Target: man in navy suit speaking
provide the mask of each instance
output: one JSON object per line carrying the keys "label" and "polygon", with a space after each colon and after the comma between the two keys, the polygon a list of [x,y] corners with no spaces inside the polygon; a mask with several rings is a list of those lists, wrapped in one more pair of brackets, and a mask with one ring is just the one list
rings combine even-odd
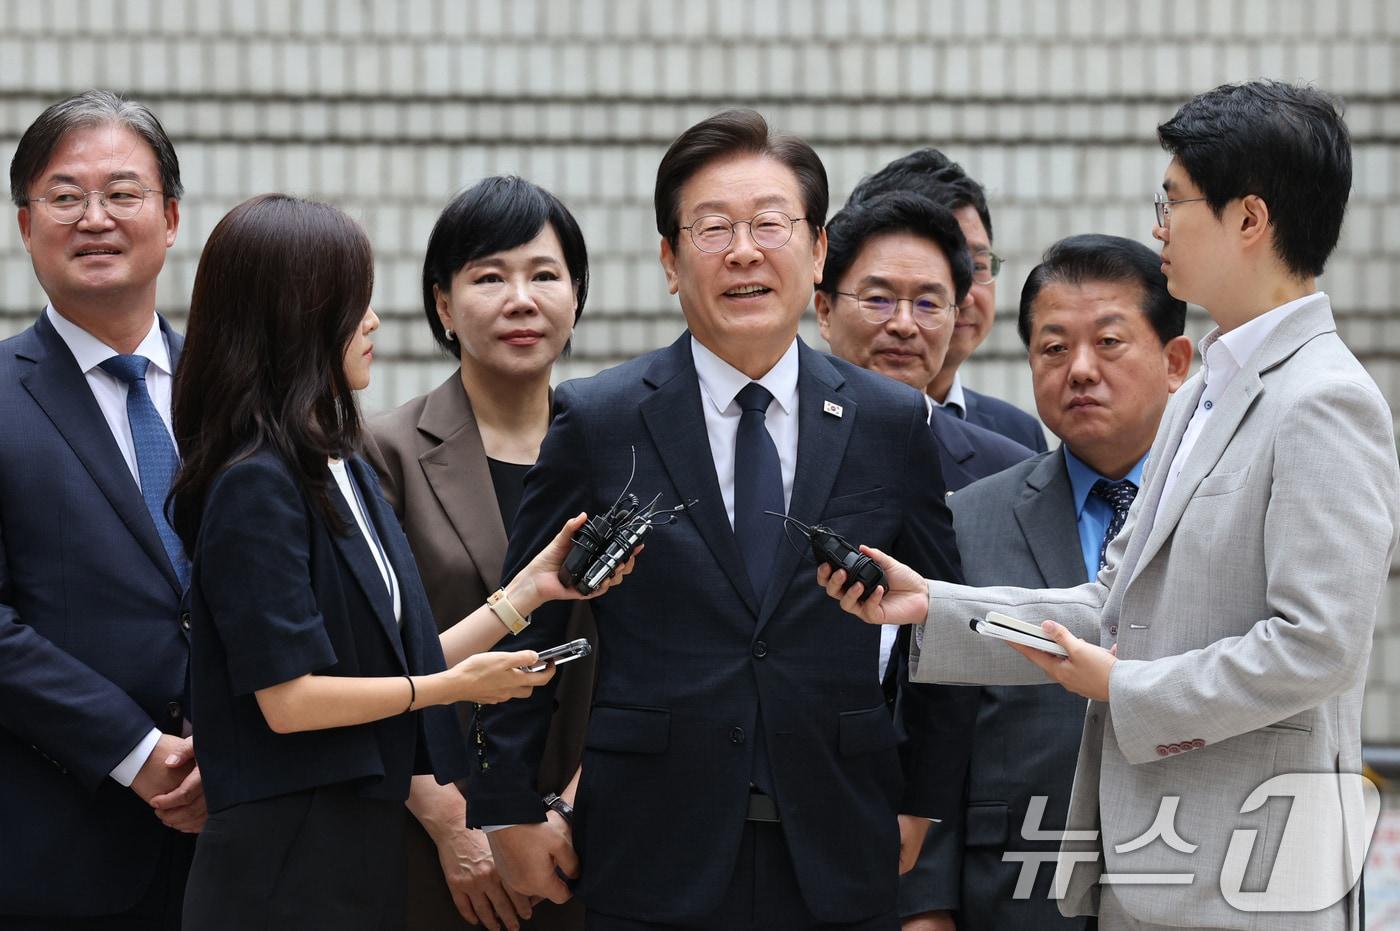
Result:
{"label": "man in navy suit speaking", "polygon": [[[940,578],[960,575],[927,409],[916,390],[807,348],[796,329],[823,271],[828,193],[824,167],[805,141],[772,133],[757,112],[727,110],[691,127],[671,145],[658,170],[655,204],[662,265],[689,327],[673,345],[557,391],[555,419],[528,479],[507,558],[507,578],[563,514],[602,512],[618,497],[636,461],[633,489],[642,499],[695,503],[677,522],[650,535],[644,565],[626,587],[595,602],[600,640],[598,677],[572,825],[542,804],[533,781],[552,706],[549,693],[487,710],[480,717],[482,748],[470,781],[471,823],[488,828],[498,867],[513,888],[559,901],[571,895],[559,873],[574,877],[592,929],[894,928],[897,873],[911,864],[933,820],[958,817],[972,707],[953,690],[912,687],[899,698],[897,716],[910,739],[901,746],[877,678],[879,631],[847,623],[827,605],[773,510],[862,542],[882,541]],[[549,646],[563,637],[565,617],[540,610],[520,645]]]}
{"label": "man in navy suit speaking", "polygon": [[48,302],[32,328],[0,344],[0,627],[0,923],[5,929],[177,929],[193,837],[204,822],[203,796],[186,726],[188,621],[179,608],[189,569],[162,509],[178,461],[169,427],[171,380],[182,341],[155,312],[156,280],[178,230],[181,186],[175,150],[151,110],[108,92],[91,91],[50,106],[23,134],[11,165],[10,179],[20,233]]}

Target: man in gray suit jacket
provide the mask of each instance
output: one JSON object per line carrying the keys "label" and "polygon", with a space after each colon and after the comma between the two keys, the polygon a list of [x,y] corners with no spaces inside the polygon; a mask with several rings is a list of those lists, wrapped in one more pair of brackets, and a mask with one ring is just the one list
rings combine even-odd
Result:
{"label": "man in gray suit jacket", "polygon": [[[970,485],[950,498],[967,584],[1047,588],[1079,585],[1098,574],[1104,546],[1121,527],[1120,516],[1137,492],[1146,456],[1170,396],[1188,376],[1193,347],[1184,335],[1186,304],[1170,295],[1156,255],[1140,243],[1114,236],[1080,234],[1053,244],[1027,279],[1021,295],[1018,328],[1027,349],[1039,416],[1063,446]],[[968,806],[956,848],[939,851],[961,878],[959,930],[1087,928],[1089,918],[1061,916],[1050,893],[1050,871],[1036,868],[1054,855],[1066,818],[1083,721],[1084,699],[1052,685],[983,685],[968,777]]]}
{"label": "man in gray suit jacket", "polygon": [[843,606],[873,623],[918,621],[910,675],[924,681],[1024,684],[1039,679],[1036,669],[968,628],[967,619],[994,610],[1038,621],[1068,657],[1015,647],[1041,671],[1089,702],[1057,877],[1065,914],[1098,914],[1101,928],[1349,929],[1359,927],[1358,880],[1377,800],[1360,776],[1360,711],[1374,623],[1400,529],[1400,482],[1391,412],[1374,382],[1338,337],[1328,298],[1314,282],[1338,238],[1351,178],[1350,137],[1331,99],[1314,89],[1260,82],[1218,88],[1189,101],[1157,134],[1172,158],[1155,209],[1170,293],[1205,306],[1218,326],[1202,343],[1203,369],[1172,398],[1148,459],[1143,487],[1096,580],[1071,589],[974,588],[925,581],[881,554],[890,589],[858,605],[859,585],[843,596]]}

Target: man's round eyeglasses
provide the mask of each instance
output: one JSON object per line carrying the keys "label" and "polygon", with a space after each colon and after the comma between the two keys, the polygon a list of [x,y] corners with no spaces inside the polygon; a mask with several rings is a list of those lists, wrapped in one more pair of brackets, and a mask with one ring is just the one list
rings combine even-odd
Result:
{"label": "man's round eyeglasses", "polygon": [[114,219],[131,219],[140,212],[147,194],[162,192],[145,187],[137,181],[120,180],[111,182],[102,190],[85,191],[76,185],[57,185],[47,190],[43,196],[29,199],[44,203],[51,218],[61,224],[72,224],[78,222],[86,213],[94,196],[104,211]]}
{"label": "man's round eyeglasses", "polygon": [[786,245],[792,236],[794,223],[807,219],[803,217],[793,218],[779,211],[762,211],[749,220],[732,221],[721,215],[708,215],[697,218],[692,224],[680,228],[687,231],[697,249],[707,253],[717,253],[725,251],[733,241],[736,226],[743,224],[749,225],[751,238],[756,245],[765,249],[779,249]]}
{"label": "man's round eyeglasses", "polygon": [[992,283],[999,273],[1003,264],[1003,259],[989,250],[973,252],[973,282],[984,285]]}
{"label": "man's round eyeglasses", "polygon": [[1164,228],[1169,227],[1172,210],[1177,205],[1203,201],[1208,199],[1204,197],[1177,199],[1169,199],[1163,192],[1155,192],[1153,198],[1157,226]]}
{"label": "man's round eyeglasses", "polygon": [[911,306],[913,320],[921,329],[934,330],[946,324],[952,317],[953,307],[944,295],[932,292],[918,295],[912,298],[899,298],[885,292],[871,290],[858,293],[836,291],[836,294],[856,301],[863,319],[872,324],[884,324],[896,314],[900,303],[908,302]]}

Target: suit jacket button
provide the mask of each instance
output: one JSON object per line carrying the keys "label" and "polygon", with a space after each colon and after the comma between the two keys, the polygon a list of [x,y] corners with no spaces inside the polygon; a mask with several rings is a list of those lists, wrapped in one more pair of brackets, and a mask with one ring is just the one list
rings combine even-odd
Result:
{"label": "suit jacket button", "polygon": [[1115,624],[1110,626],[1110,636],[1116,637],[1118,633],[1118,625]]}
{"label": "suit jacket button", "polygon": [[752,655],[756,658],[761,659],[765,657],[768,652],[766,644],[764,641],[756,641],[752,647]]}
{"label": "suit jacket button", "polygon": [[177,701],[172,701],[167,704],[167,711],[171,719],[181,719],[183,711],[181,703]]}
{"label": "suit jacket button", "polygon": [[732,728],[729,734],[729,738],[732,744],[741,745],[745,742],[745,731],[740,727],[736,727]]}
{"label": "suit jacket button", "polygon": [[191,630],[191,614],[187,611],[180,614],[180,624],[183,629],[187,631]]}

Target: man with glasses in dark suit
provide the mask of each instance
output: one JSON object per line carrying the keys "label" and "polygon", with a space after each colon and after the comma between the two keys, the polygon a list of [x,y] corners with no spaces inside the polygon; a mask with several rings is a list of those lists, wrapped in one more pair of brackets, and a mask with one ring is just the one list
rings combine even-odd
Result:
{"label": "man with glasses in dark suit", "polygon": [[11,164],[10,181],[21,237],[49,302],[30,329],[0,344],[0,690],[0,923],[6,929],[160,931],[177,928],[195,833],[205,821],[203,797],[186,721],[189,616],[179,611],[189,568],[163,507],[178,461],[169,423],[172,376],[183,341],[156,312],[156,280],[178,230],[182,189],[175,151],[158,120],[147,107],[104,91],[90,91],[48,107],[22,136]]}
{"label": "man with glasses in dark suit", "polygon": [[973,259],[973,284],[958,304],[958,313],[944,362],[925,389],[942,412],[1003,435],[1039,453],[1047,450],[1044,431],[1033,416],[1001,399],[965,387],[958,370],[990,334],[996,311],[996,282],[1003,260],[992,250],[992,220],[983,187],[937,149],[923,148],[902,156],[861,181],[852,192],[848,202],[852,204],[886,193],[901,191],[918,193],[954,213]]}

